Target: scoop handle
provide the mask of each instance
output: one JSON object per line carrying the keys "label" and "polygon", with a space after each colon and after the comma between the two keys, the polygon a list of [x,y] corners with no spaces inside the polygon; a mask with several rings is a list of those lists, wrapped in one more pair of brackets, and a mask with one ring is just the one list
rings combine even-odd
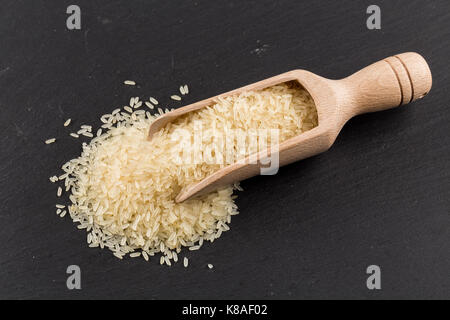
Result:
{"label": "scoop handle", "polygon": [[344,98],[348,103],[353,115],[384,110],[400,106],[406,104],[423,97],[430,91],[432,84],[432,77],[430,69],[426,61],[420,54],[413,52],[408,52],[389,57],[368,66],[346,78],[341,80],[344,85],[346,94]]}

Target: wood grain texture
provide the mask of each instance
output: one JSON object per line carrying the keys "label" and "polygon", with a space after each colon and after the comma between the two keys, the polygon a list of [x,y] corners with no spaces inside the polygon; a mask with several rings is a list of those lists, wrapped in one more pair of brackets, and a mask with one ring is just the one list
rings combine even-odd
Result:
{"label": "wood grain texture", "polygon": [[[372,1],[202,1],[76,1],[82,11],[82,31],[68,31],[65,26],[66,5],[57,0],[17,1],[2,1],[0,13],[0,148],[0,222],[0,298],[146,298],[150,299],[189,298],[449,298],[450,239],[450,157],[448,67],[450,27],[449,1],[376,1],[382,11],[382,30],[367,30],[365,11]],[[100,125],[99,116],[127,103],[131,96],[156,97],[163,106],[180,107],[290,70],[304,69],[331,79],[339,79],[381,58],[405,51],[417,51],[425,57],[433,74],[433,89],[426,98],[400,108],[359,116],[350,120],[329,152],[284,167],[273,177],[255,177],[245,181],[237,201],[241,214],[233,218],[230,230],[217,241],[195,252],[185,252],[191,262],[186,270],[181,264],[168,268],[160,267],[157,262],[131,259],[120,261],[107,252],[87,247],[85,233],[77,229],[69,219],[60,219],[55,215],[56,189],[48,180],[65,161],[79,155],[81,142],[68,136],[80,124]],[[67,265],[78,264],[82,271],[82,291],[68,291],[65,286]],[[366,266],[378,264],[382,271],[382,290],[375,292],[366,290]],[[184,83],[189,83],[190,93],[178,104],[169,98]],[[58,137],[56,144],[46,145],[42,141],[51,137]],[[136,87],[122,85],[125,79],[136,80]],[[73,119],[71,126],[64,128],[62,124],[69,117]],[[215,264],[213,271],[207,268],[207,263]]]}

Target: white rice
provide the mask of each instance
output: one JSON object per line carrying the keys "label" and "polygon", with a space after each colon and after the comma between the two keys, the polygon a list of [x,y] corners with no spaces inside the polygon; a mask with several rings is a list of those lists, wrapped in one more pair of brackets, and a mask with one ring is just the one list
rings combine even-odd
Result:
{"label": "white rice", "polygon": [[136,85],[136,82],[131,80],[125,80],[124,83],[126,85],[132,85],[132,86]]}
{"label": "white rice", "polygon": [[148,254],[144,251],[142,251],[142,255],[145,260],[148,261],[149,261],[149,259]]}
{"label": "white rice", "polygon": [[92,126],[90,125],[81,125],[80,127],[83,129],[85,129],[90,132],[91,130],[92,132]]}
{"label": "white rice", "polygon": [[69,126],[71,122],[71,119],[70,118],[66,120],[63,125],[65,127]]}
{"label": "white rice", "polygon": [[[317,114],[312,100],[305,90],[286,85],[279,85],[256,92],[247,92],[233,97],[221,98],[210,106],[178,118],[157,133],[151,141],[147,141],[148,127],[156,118],[143,110],[137,110],[130,115],[126,113],[107,114],[101,117],[105,131],[83,146],[81,155],[63,165],[64,174],[57,179],[65,179],[65,184],[71,193],[69,197],[72,204],[68,207],[69,214],[79,229],[85,229],[91,236],[90,247],[108,248],[120,259],[139,250],[145,260],[150,255],[161,253],[160,264],[171,265],[171,260],[176,261],[183,246],[192,250],[198,250],[205,241],[213,241],[229,228],[232,216],[238,213],[232,190],[239,188],[239,184],[227,186],[203,196],[180,203],[175,203],[174,198],[184,186],[197,182],[228,164],[177,164],[172,156],[179,146],[176,138],[177,128],[183,128],[192,136],[195,130],[194,121],[201,121],[205,129],[212,126],[220,133],[229,128],[247,130],[254,128],[279,128],[281,141],[285,140],[317,126]],[[201,138],[206,150],[213,142],[211,133],[207,133]],[[159,114],[169,111],[158,108]],[[187,267],[188,261],[186,257],[183,262]],[[56,207],[63,210],[63,204]],[[247,148],[246,155],[252,151]],[[90,132],[83,131],[84,136]]]}
{"label": "white rice", "polygon": [[154,105],[158,105],[159,103],[155,98],[151,97],[149,98],[150,102]]}
{"label": "white rice", "polygon": [[56,138],[51,138],[46,140],[45,139],[45,144],[50,144],[55,142],[56,140]]}
{"label": "white rice", "polygon": [[140,108],[142,105],[143,104],[142,101],[138,101],[134,106],[135,109]]}
{"label": "white rice", "polygon": [[171,98],[172,100],[179,101],[181,100],[181,97],[177,95],[172,95]]}
{"label": "white rice", "polygon": [[110,122],[108,121],[112,118],[112,114],[106,114],[102,116],[101,116],[100,120],[104,123],[106,124]]}

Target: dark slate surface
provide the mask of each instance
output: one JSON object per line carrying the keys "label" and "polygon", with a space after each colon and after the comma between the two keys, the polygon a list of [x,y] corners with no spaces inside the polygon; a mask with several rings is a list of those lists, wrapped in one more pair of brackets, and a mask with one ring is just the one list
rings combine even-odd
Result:
{"label": "dark slate surface", "polygon": [[[449,70],[450,5],[448,1],[376,1],[382,10],[382,30],[370,31],[366,28],[366,8],[372,1],[77,1],[82,11],[82,31],[67,31],[65,24],[67,7],[73,1],[2,1],[0,13],[0,224],[0,298],[275,298],[450,298],[450,199]],[[85,123],[99,125],[98,116],[123,104],[133,95],[160,97],[162,103],[180,107],[167,98],[184,82],[191,86],[191,94],[183,101],[190,103],[295,68],[303,68],[330,78],[339,78],[382,58],[405,51],[418,51],[428,60],[433,74],[433,89],[427,98],[402,108],[355,118],[346,125],[332,149],[325,154],[285,167],[275,177],[257,177],[241,183],[245,190],[237,200],[241,214],[233,219],[230,231],[212,245],[205,245],[201,251],[187,253],[191,263],[187,270],[181,264],[168,268],[140,260],[119,261],[108,252],[87,248],[85,233],[76,229],[69,219],[59,219],[55,213],[55,186],[47,180],[63,162],[79,154],[80,146],[62,125],[66,118],[72,118],[75,126]],[[66,267],[73,264],[80,265],[82,272],[82,291],[66,290]],[[382,271],[382,291],[369,291],[366,287],[366,266],[378,264]],[[135,79],[140,86],[128,87],[121,84],[124,79]],[[56,144],[45,146],[42,141],[53,136],[60,138]],[[213,270],[206,269],[207,262],[216,265]]]}

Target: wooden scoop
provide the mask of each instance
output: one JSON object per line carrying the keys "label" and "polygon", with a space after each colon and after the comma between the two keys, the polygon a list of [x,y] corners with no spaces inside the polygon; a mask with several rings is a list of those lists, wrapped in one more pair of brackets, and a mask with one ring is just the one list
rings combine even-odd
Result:
{"label": "wooden scoop", "polygon": [[[339,80],[330,80],[304,70],[295,70],[272,77],[235,90],[180,108],[159,117],[152,123],[149,130],[148,139],[157,131],[168,123],[180,116],[213,104],[216,98],[239,94],[244,91],[259,90],[278,84],[293,80],[298,82],[309,92],[313,99],[318,113],[318,126],[297,136],[280,143],[279,148],[279,165],[282,166],[323,152],[330,148],[344,124],[352,117],[360,114],[384,110],[406,104],[423,97],[430,91],[432,84],[432,76],[427,63],[421,55],[413,52],[408,52],[386,58],[371,65],[346,78]],[[261,151],[233,164],[227,166],[215,172],[196,184],[185,187],[176,198],[177,203],[198,195],[213,191],[222,186],[246,179],[259,174],[262,166],[259,160],[267,156],[267,151]]]}

